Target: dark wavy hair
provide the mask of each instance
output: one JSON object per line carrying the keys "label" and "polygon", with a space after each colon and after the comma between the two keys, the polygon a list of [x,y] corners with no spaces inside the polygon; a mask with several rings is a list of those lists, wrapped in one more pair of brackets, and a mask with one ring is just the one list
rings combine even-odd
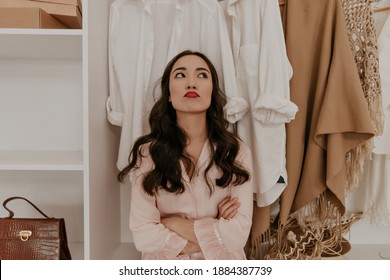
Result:
{"label": "dark wavy hair", "polygon": [[[217,72],[210,60],[203,53],[186,50],[175,56],[166,66],[161,79],[161,95],[153,106],[149,116],[150,133],[139,138],[135,142],[129,156],[129,164],[118,173],[118,180],[122,182],[128,173],[134,168],[138,168],[137,162],[146,156],[142,154],[142,145],[150,143],[149,151],[155,167],[144,176],[143,187],[146,193],[153,195],[161,188],[169,192],[178,194],[183,193],[185,189],[182,179],[182,173],[180,162],[182,160],[187,171],[194,170],[195,166],[189,156],[185,151],[187,140],[187,135],[176,123],[176,112],[169,100],[169,82],[172,69],[177,60],[184,56],[195,55],[203,59],[207,64],[211,72],[213,86],[211,104],[206,113],[206,118],[208,133],[208,139],[211,144],[212,158],[203,174],[211,194],[215,185],[224,188],[230,184],[240,185],[249,180],[250,174],[236,159],[239,149],[239,138],[229,131],[229,124],[225,118],[223,108],[226,103],[226,97],[220,89]],[[222,175],[213,182],[206,175],[214,163],[222,171]]]}

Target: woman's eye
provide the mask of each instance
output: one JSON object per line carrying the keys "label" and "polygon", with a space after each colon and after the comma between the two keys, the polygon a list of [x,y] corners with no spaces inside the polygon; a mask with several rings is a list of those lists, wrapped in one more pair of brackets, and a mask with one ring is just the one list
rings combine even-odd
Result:
{"label": "woman's eye", "polygon": [[177,73],[175,76],[175,78],[184,78],[185,77],[184,73]]}
{"label": "woman's eye", "polygon": [[208,77],[207,73],[199,73],[198,77],[201,78],[207,78]]}

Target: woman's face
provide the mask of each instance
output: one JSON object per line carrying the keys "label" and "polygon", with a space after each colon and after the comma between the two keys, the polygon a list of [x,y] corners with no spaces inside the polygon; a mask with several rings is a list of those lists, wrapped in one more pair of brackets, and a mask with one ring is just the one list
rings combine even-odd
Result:
{"label": "woman's face", "polygon": [[172,69],[169,80],[170,101],[177,114],[188,113],[192,114],[205,113],[211,103],[212,90],[213,90],[212,78],[210,70],[206,62],[202,58],[195,55],[186,55],[177,60]]}

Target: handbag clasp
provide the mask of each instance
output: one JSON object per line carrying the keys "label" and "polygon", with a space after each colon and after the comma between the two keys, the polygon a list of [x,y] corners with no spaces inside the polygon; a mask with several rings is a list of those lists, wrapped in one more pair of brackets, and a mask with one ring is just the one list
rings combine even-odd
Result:
{"label": "handbag clasp", "polygon": [[27,241],[32,234],[32,232],[28,230],[23,230],[19,232],[20,237],[22,241]]}

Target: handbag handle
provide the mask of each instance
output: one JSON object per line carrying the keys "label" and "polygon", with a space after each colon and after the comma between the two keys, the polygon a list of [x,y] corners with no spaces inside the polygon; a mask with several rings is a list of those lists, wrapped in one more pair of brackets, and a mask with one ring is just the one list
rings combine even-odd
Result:
{"label": "handbag handle", "polygon": [[6,207],[6,204],[11,201],[16,199],[20,199],[24,200],[30,204],[32,206],[41,214],[45,217],[49,219],[50,217],[48,216],[37,207],[37,206],[27,199],[23,197],[19,197],[15,196],[16,197],[11,197],[6,199],[3,203],[3,207],[9,212],[9,214],[7,218],[13,218],[14,214],[14,212],[10,210],[10,209]]}

